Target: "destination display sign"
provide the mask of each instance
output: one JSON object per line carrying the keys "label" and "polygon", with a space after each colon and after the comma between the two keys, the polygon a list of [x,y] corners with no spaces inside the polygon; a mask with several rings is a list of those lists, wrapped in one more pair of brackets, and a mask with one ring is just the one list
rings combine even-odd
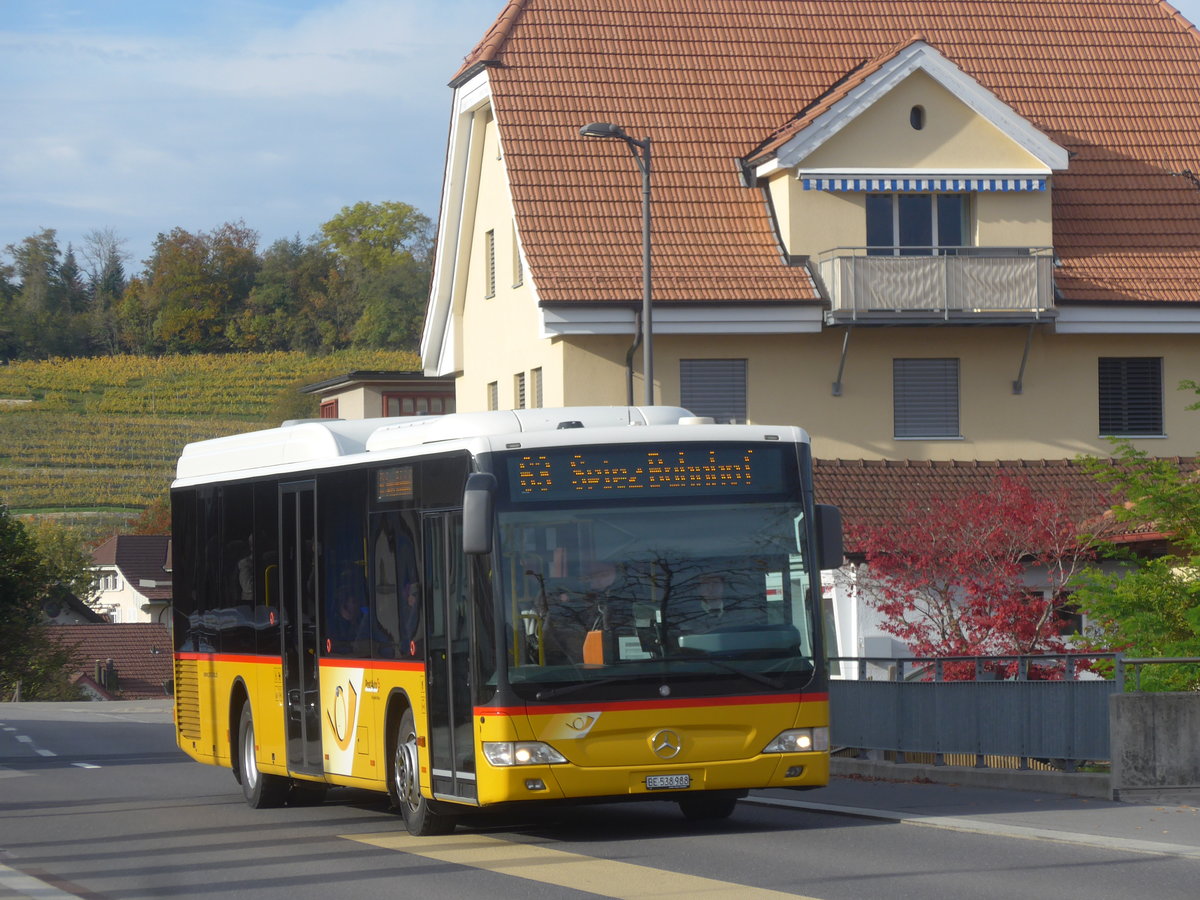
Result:
{"label": "destination display sign", "polygon": [[560,501],[572,499],[689,495],[752,494],[777,494],[787,487],[784,463],[789,446],[710,446],[689,444],[668,446],[641,445],[574,448],[550,448],[512,455],[508,460],[508,477],[513,501]]}

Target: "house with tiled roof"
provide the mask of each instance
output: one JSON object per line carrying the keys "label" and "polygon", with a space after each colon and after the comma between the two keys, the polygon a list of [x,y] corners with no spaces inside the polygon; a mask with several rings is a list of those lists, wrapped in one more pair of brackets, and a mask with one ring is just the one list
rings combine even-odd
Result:
{"label": "house with tiled roof", "polygon": [[300,392],[318,396],[320,418],[362,419],[366,418],[441,415],[455,412],[453,378],[430,378],[419,372],[356,370],[329,379],[303,386]]}
{"label": "house with tiled roof", "polygon": [[[452,109],[434,274],[421,350],[426,374],[455,377],[458,409],[625,403],[643,397],[643,173],[650,171],[653,399],[721,420],[799,424],[808,430],[827,479],[860,462],[958,465],[1031,460],[1052,470],[1080,454],[1110,455],[1110,437],[1124,437],[1154,456],[1192,456],[1200,445],[1200,418],[1179,383],[1200,371],[1200,111],[1200,32],[1165,1],[983,0],[953,4],[880,0],[735,0],[701,5],[669,0],[511,0],[450,80]],[[580,136],[588,123],[616,124],[627,139],[599,140]],[[846,497],[850,522],[872,495]]]}
{"label": "house with tiled roof", "polygon": [[125,624],[144,622],[168,622],[172,596],[171,538],[166,535],[117,535],[93,549],[93,592],[90,606],[104,614],[109,622]]}
{"label": "house with tiled roof", "polygon": [[62,625],[46,630],[50,637],[60,645],[71,649],[73,666],[70,680],[92,700],[126,700],[162,698],[173,693],[173,654],[169,627],[163,624],[142,622],[135,624]]}

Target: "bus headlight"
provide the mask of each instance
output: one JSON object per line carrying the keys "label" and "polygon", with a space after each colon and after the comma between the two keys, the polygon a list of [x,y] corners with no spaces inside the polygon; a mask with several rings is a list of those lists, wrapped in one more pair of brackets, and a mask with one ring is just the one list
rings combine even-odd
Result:
{"label": "bus headlight", "polygon": [[795,729],[784,731],[776,737],[763,749],[762,753],[782,753],[828,751],[829,747],[829,732],[827,727]]}
{"label": "bus headlight", "polygon": [[501,767],[529,765],[542,765],[566,763],[567,759],[549,745],[541,742],[483,742],[483,752],[490,765]]}

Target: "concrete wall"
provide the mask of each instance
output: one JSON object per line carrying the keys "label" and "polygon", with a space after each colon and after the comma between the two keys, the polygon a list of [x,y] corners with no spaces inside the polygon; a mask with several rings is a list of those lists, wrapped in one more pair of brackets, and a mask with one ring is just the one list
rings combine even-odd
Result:
{"label": "concrete wall", "polygon": [[1112,695],[1109,700],[1113,799],[1154,801],[1174,797],[1196,799],[1200,794],[1200,693],[1125,693]]}

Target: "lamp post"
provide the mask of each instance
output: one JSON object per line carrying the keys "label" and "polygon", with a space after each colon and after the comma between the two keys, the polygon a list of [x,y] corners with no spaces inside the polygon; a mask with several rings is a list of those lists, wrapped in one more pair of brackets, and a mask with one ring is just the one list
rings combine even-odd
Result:
{"label": "lamp post", "polygon": [[652,343],[651,212],[650,202],[651,192],[651,138],[636,140],[625,133],[621,127],[610,123],[594,122],[580,128],[580,136],[591,138],[620,139],[626,143],[642,175],[642,208],[643,290],[641,320],[641,337],[643,348],[643,362],[645,385],[645,405],[652,406],[654,402],[653,348]]}

